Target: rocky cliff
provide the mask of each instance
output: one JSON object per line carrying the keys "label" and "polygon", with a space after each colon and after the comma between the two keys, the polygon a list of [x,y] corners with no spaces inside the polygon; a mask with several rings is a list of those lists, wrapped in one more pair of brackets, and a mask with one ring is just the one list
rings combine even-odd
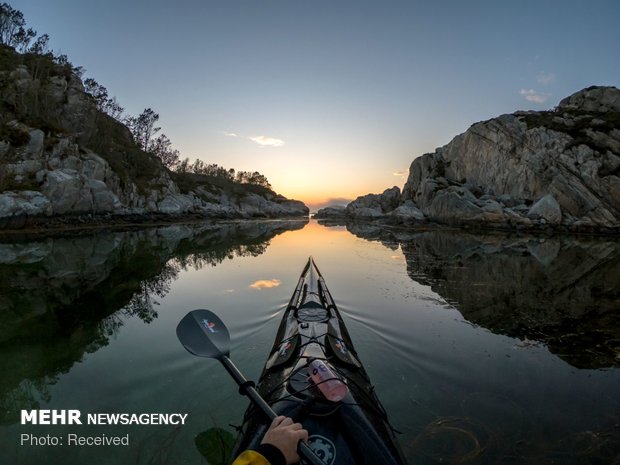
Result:
{"label": "rocky cliff", "polygon": [[620,90],[614,87],[590,87],[562,100],[554,111],[532,112],[515,112],[472,125],[466,132],[456,137],[447,145],[415,159],[411,165],[407,181],[401,194],[397,187],[386,190],[383,194],[360,197],[346,207],[346,216],[350,218],[384,218],[400,222],[427,221],[448,224],[527,228],[550,228],[615,232],[620,231]]}
{"label": "rocky cliff", "polygon": [[168,171],[156,156],[139,150],[129,131],[124,125],[98,110],[94,98],[86,93],[81,80],[71,66],[54,63],[50,57],[31,54],[21,55],[2,45],[0,49],[0,225],[17,227],[33,219],[67,217],[89,217],[105,215],[136,216],[192,214],[196,216],[234,218],[290,216],[307,216],[308,210],[302,202],[289,200],[262,186],[218,183],[206,176],[184,176]]}

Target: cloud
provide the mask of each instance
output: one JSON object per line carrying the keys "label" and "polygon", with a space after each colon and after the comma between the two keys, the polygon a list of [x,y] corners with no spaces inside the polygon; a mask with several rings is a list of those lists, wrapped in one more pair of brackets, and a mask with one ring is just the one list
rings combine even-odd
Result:
{"label": "cloud", "polygon": [[394,176],[403,177],[407,175],[408,175],[408,170],[405,170],[401,171],[397,171],[392,173]]}
{"label": "cloud", "polygon": [[240,135],[234,132],[222,131],[223,135],[228,137],[241,138],[245,139],[250,140],[262,146],[280,147],[286,144],[283,140],[276,138],[262,135],[253,137],[251,137]]}
{"label": "cloud", "polygon": [[281,283],[282,282],[278,279],[271,279],[267,280],[258,280],[251,284],[250,285],[249,287],[257,290],[268,289],[278,287]]}
{"label": "cloud", "polygon": [[268,146],[279,147],[284,145],[285,143],[283,140],[271,137],[260,135],[261,136],[251,137],[247,138],[262,146]]}
{"label": "cloud", "polygon": [[520,95],[522,95],[527,101],[537,103],[542,103],[546,101],[547,100],[547,96],[537,93],[535,90],[531,89],[521,89],[520,91]]}
{"label": "cloud", "polygon": [[537,77],[537,81],[542,84],[547,85],[554,81],[556,77],[554,73],[541,72]]}

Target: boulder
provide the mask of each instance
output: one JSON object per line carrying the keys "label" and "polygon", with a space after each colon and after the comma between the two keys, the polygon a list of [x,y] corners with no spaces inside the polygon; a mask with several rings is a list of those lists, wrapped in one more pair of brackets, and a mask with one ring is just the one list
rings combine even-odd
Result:
{"label": "boulder", "polygon": [[408,200],[389,213],[390,217],[404,223],[408,222],[423,221],[425,220],[425,215],[412,201]]}
{"label": "boulder", "polygon": [[113,212],[118,209],[122,208],[122,204],[116,195],[108,189],[108,186],[102,181],[92,178],[87,179],[86,185],[91,192],[93,203],[93,211],[98,213],[107,212]]}
{"label": "boulder", "polygon": [[194,204],[192,200],[189,196],[179,195],[172,194],[165,197],[157,204],[157,209],[160,213],[171,214],[177,215],[193,211]]}
{"label": "boulder", "polygon": [[84,192],[84,183],[77,171],[68,169],[59,169],[47,172],[46,180],[42,187],[42,193],[50,200],[54,214],[81,213],[92,210],[92,197]]}
{"label": "boulder", "polygon": [[36,158],[40,158],[42,154],[44,146],[44,140],[45,136],[44,132],[38,129],[35,129],[29,132],[30,139],[28,144],[26,147],[26,152],[23,156],[28,159]]}
{"label": "boulder", "polygon": [[430,204],[426,206],[422,210],[427,217],[439,222],[452,223],[464,221],[477,220],[482,216],[482,209],[475,204],[471,199],[454,190],[441,190],[438,194],[434,196]]}
{"label": "boulder", "polygon": [[540,218],[544,219],[548,224],[559,225],[562,220],[562,213],[560,205],[551,194],[548,194],[543,197],[534,204],[530,209],[527,216],[532,219],[536,219]]}
{"label": "boulder", "polygon": [[400,203],[401,195],[400,190],[396,185],[394,187],[387,189],[381,194],[370,194],[359,197],[346,206],[345,212],[348,217],[355,218],[379,218],[384,216],[397,208]]}
{"label": "boulder", "polygon": [[50,216],[52,213],[52,207],[48,198],[39,192],[33,191],[20,191],[16,192],[6,192],[0,193],[0,218],[6,218],[24,216]]}

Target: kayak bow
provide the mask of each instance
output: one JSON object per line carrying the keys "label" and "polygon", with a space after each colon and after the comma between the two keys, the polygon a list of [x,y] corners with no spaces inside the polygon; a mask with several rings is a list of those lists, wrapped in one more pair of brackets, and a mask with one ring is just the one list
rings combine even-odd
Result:
{"label": "kayak bow", "polygon": [[[345,325],[320,272],[310,257],[303,270],[296,288],[283,316],[276,339],[258,383],[257,391],[277,414],[292,417],[294,421],[302,423],[309,433],[309,445],[327,465],[350,465],[357,464],[390,465],[406,463],[386,414],[359,359]],[[233,452],[233,458],[245,450],[259,445],[270,423],[263,413],[251,404],[245,414],[243,424]],[[343,399],[337,402],[327,400],[317,385],[311,380],[308,365],[315,359],[322,360],[337,377],[346,382],[349,391]]]}

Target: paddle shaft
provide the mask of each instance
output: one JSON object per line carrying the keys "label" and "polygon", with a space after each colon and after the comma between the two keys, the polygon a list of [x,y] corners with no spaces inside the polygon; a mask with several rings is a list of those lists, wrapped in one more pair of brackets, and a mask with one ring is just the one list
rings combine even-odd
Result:
{"label": "paddle shaft", "polygon": [[237,368],[231,360],[230,358],[224,355],[219,359],[229,373],[233,378],[237,384],[241,387],[240,393],[245,395],[261,410],[268,416],[270,420],[273,420],[277,415],[269,405],[264,400],[252,385],[248,383],[247,379],[243,375]]}
{"label": "paddle shaft", "polygon": [[[247,380],[230,359],[227,355],[223,355],[218,359],[235,381],[241,388],[240,392],[245,395],[262,411],[272,420],[277,417],[276,413],[265,401],[256,390]],[[301,456],[313,465],[325,465],[324,463],[305,442],[300,441],[297,448],[300,456]]]}

